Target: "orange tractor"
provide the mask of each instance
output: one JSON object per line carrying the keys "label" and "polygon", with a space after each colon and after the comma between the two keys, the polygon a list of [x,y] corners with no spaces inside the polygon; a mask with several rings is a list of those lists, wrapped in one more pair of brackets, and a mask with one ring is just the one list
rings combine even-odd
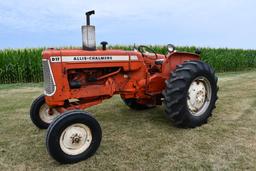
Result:
{"label": "orange tractor", "polygon": [[90,24],[90,15],[94,14],[94,10],[86,13],[87,19],[87,25],[82,26],[83,44],[83,49],[75,50],[64,50],[48,49],[42,53],[42,57],[44,80],[44,94],[35,99],[31,106],[30,115],[33,122],[38,128],[44,129],[48,128],[46,139],[46,144],[49,154],[56,160],[61,163],[74,163],[86,159],[94,154],[100,145],[102,134],[100,125],[94,117],[83,109],[99,104],[105,99],[108,99],[118,93],[126,105],[135,110],[141,110],[150,108],[164,104],[164,112],[168,119],[178,126],[188,128],[193,128],[204,124],[211,115],[217,99],[217,78],[212,68],[207,64],[201,61],[198,53],[195,54],[176,51],[174,45],[168,45],[168,53],[165,55],[155,53],[154,50],[146,46],[140,46],[133,51],[115,50],[107,50],[107,42],[102,42],[102,50],[97,50],[95,40],[95,27]]}

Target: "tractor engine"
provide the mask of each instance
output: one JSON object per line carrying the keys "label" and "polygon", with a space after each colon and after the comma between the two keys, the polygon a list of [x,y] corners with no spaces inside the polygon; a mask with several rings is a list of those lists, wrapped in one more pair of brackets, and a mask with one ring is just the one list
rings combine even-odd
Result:
{"label": "tractor engine", "polygon": [[106,78],[120,71],[120,68],[116,67],[110,68],[98,68],[80,69],[72,69],[68,70],[68,81],[71,89],[75,89],[83,87],[90,85],[103,85],[106,80]]}

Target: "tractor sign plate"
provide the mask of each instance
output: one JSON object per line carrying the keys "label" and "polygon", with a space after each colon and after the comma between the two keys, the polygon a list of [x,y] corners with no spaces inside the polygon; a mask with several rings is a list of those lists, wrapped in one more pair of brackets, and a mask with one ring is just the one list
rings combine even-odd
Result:
{"label": "tractor sign plate", "polygon": [[63,56],[62,58],[62,62],[99,62],[104,61],[102,62],[109,61],[129,61],[129,59],[133,61],[136,60],[138,60],[138,57],[136,56],[130,56],[130,59],[129,56]]}

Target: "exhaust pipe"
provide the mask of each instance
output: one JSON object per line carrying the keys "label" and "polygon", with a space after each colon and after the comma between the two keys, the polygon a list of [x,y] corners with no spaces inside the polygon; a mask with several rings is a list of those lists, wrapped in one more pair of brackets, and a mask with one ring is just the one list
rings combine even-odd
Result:
{"label": "exhaust pipe", "polygon": [[95,30],[95,26],[91,25],[90,24],[90,16],[96,13],[95,12],[94,10],[92,11],[90,11],[86,12],[86,25],[83,25],[81,29],[82,29],[82,46],[84,50],[96,50],[96,41]]}

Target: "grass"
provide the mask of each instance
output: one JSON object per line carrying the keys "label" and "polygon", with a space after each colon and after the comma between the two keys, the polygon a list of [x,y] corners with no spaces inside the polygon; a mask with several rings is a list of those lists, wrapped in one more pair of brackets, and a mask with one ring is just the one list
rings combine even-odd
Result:
{"label": "grass", "polygon": [[183,170],[256,170],[256,86],[256,71],[245,72],[227,73],[219,75],[219,98],[216,109],[213,115],[207,124],[195,129],[180,129],[175,127],[165,119],[162,107],[143,111],[134,111],[125,106],[122,102],[118,95],[97,106],[87,109],[92,113],[101,124],[103,131],[103,139],[100,147],[95,155],[89,159],[73,165],[61,165],[55,161],[48,155],[45,145],[45,138],[46,132],[35,127],[30,120],[28,113],[32,100],[42,93],[42,89],[41,84],[12,84],[8,86],[0,85],[0,130],[1,134],[0,143],[0,170],[92,170]]}
{"label": "grass", "polygon": [[[44,48],[37,48],[35,49],[10,49],[0,50],[0,83],[6,83],[29,82],[38,82],[42,81],[42,73],[41,54]],[[209,64],[218,72],[235,71],[248,70],[256,67],[256,50],[229,49],[202,48],[202,52],[201,56],[202,60]],[[166,54],[167,50],[165,46],[151,46],[157,53]],[[177,47],[177,51],[191,52],[195,52],[196,47]],[[109,46],[110,49],[115,49],[132,50],[134,46],[119,46]],[[65,47],[68,48],[76,48],[74,47]]]}

